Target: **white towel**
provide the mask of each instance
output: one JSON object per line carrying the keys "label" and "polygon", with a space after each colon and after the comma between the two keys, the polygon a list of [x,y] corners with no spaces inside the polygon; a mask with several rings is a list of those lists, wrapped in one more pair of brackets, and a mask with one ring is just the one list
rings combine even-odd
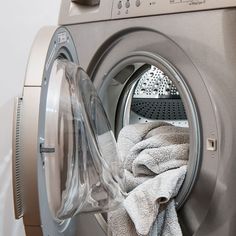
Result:
{"label": "white towel", "polygon": [[175,204],[173,198],[177,195],[182,184],[186,173],[186,166],[188,158],[189,138],[188,129],[176,127],[166,123],[152,122],[153,123],[131,125],[123,128],[118,137],[118,149],[124,161],[125,173],[124,184],[128,195],[121,207],[117,210],[110,213],[108,218],[110,235],[115,236],[131,235],[132,236],[140,235],[161,236],[178,236],[182,235],[175,208]]}

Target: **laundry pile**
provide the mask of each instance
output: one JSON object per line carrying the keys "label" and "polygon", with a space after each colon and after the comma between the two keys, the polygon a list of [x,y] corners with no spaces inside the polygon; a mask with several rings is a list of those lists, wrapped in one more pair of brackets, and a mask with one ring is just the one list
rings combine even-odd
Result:
{"label": "laundry pile", "polygon": [[178,236],[182,235],[176,212],[174,199],[178,193],[186,174],[189,151],[189,133],[188,128],[175,127],[167,123],[159,122],[149,122],[151,123],[130,125],[123,128],[120,133],[118,139],[118,149],[124,164],[125,173],[124,180],[124,187],[127,193],[127,197],[119,208],[108,215],[108,235],[113,236]]}

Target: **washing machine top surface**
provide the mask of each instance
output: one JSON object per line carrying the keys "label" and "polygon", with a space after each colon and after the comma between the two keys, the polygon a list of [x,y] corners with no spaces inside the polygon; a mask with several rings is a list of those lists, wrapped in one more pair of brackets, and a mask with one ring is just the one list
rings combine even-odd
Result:
{"label": "washing machine top surface", "polygon": [[61,6],[61,10],[59,20],[59,24],[65,25],[66,24],[73,24],[89,22],[108,20],[130,18],[166,14],[171,14],[175,13],[197,11],[215,9],[232,7],[236,7],[236,2],[233,0],[223,0],[225,1],[217,0],[63,0]]}

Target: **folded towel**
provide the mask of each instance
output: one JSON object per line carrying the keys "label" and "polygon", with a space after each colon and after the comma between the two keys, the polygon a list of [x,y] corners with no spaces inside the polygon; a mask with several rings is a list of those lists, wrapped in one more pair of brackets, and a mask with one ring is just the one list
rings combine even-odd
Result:
{"label": "folded towel", "polygon": [[123,128],[120,133],[118,139],[118,150],[123,160],[125,169],[124,176],[124,185],[128,195],[124,202],[118,210],[109,213],[108,220],[110,230],[109,235],[116,236],[130,235],[133,236],[140,235],[159,236],[178,236],[182,235],[175,208],[175,204],[173,199],[177,194],[183,182],[186,172],[186,165],[188,160],[189,138],[188,129],[173,126],[163,122],[150,122],[152,123],[130,125]]}

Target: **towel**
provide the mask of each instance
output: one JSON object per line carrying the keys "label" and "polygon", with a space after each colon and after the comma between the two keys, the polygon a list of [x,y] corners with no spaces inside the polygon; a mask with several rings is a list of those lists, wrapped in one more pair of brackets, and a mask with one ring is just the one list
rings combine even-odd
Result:
{"label": "towel", "polygon": [[178,223],[178,219],[177,214],[175,208],[175,202],[174,200],[170,200],[170,202],[161,206],[156,220],[154,223],[150,233],[150,236],[160,236],[165,235],[163,236],[178,235],[176,236],[182,235],[182,232],[180,227]]}
{"label": "towel", "polygon": [[[118,148],[124,161],[124,168],[134,173],[135,175],[135,170],[132,169],[140,162],[134,162],[136,158],[145,159],[145,154],[149,155],[154,156],[161,151],[163,154],[163,149],[159,149],[165,147],[169,150],[169,154],[174,147],[173,154],[177,150],[182,151],[182,146],[175,148],[175,145],[185,144],[183,148],[188,151],[189,137],[188,131],[186,128],[176,127],[171,127],[171,129],[165,129],[162,127],[157,128],[140,139],[137,139],[131,134],[136,133],[137,128],[139,128],[141,124],[138,124],[139,127],[132,127],[124,128],[121,134],[118,139]],[[184,158],[186,163],[188,156],[183,153],[185,155],[180,157],[177,155],[168,158],[174,160],[177,156],[177,160],[178,159]],[[154,159],[162,158],[162,165],[166,162],[165,158],[169,156],[167,155],[164,156],[160,155]],[[152,136],[150,136],[150,133],[155,134]],[[147,172],[150,170],[145,168]],[[133,133],[131,128],[134,128]],[[160,125],[158,122],[157,125]],[[161,125],[164,125],[162,122]]]}
{"label": "towel", "polygon": [[108,214],[109,235],[116,236],[130,235],[135,236],[139,235],[144,236],[148,235],[151,236],[178,236],[182,235],[175,208],[174,198],[178,193],[184,180],[187,168],[189,144],[189,136],[187,128],[176,127],[164,122],[153,122],[145,124],[137,124],[124,127],[121,131],[118,138],[118,150],[123,160],[125,170],[124,175],[124,185],[128,194],[127,197],[118,209]]}
{"label": "towel", "polygon": [[[114,211],[109,214],[108,222],[109,228],[113,231],[109,234],[113,236],[130,235],[134,236],[141,235],[150,235],[154,236],[161,235],[165,236],[168,235],[178,236],[177,232],[181,232],[176,213],[174,200],[171,200],[177,195],[185,176],[186,170],[186,166],[182,166],[182,167],[168,171],[144,182],[132,191],[130,193],[118,210]],[[162,213],[158,215],[160,208]]]}

